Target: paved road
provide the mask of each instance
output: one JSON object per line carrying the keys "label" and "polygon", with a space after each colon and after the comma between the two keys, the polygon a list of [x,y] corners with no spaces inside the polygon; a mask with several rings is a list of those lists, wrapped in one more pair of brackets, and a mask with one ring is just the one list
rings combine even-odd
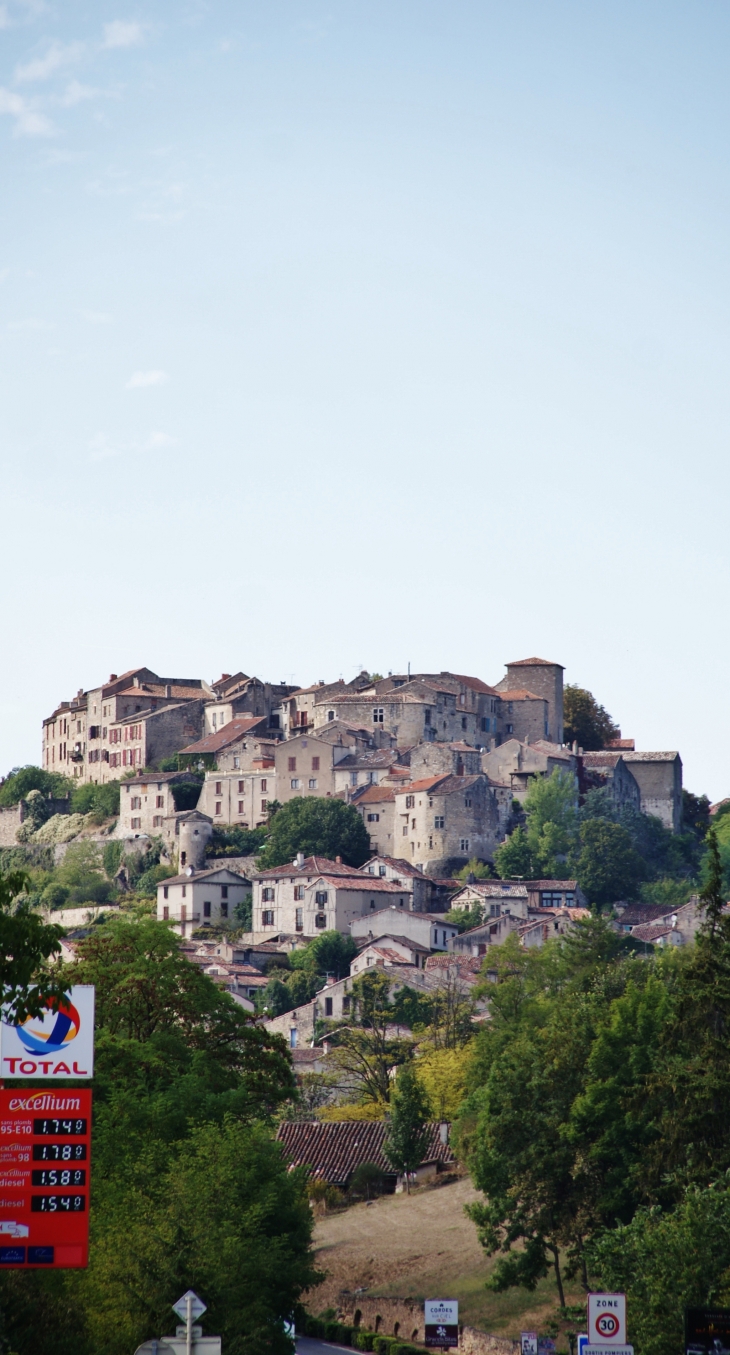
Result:
{"label": "paved road", "polygon": [[334,1343],[327,1343],[314,1338],[310,1338],[303,1336],[297,1336],[296,1341],[296,1345],[297,1355],[330,1355],[335,1351],[346,1351],[348,1355],[354,1355],[350,1347],[342,1347]]}

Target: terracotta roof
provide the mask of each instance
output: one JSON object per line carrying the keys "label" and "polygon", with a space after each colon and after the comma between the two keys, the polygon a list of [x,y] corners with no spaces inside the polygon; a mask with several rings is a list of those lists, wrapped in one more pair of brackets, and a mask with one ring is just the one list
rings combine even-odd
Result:
{"label": "terracotta roof", "polygon": [[[383,1152],[388,1127],[384,1121],[357,1121],[353,1122],[282,1122],[277,1132],[277,1137],[292,1165],[309,1167],[312,1175],[341,1186],[346,1185],[354,1170],[365,1162],[375,1163],[385,1173],[391,1176],[397,1174]],[[455,1162],[449,1143],[441,1143],[441,1125],[432,1123],[428,1128],[428,1139],[422,1162],[439,1162],[446,1166]]]}
{"label": "terracotta roof", "polygon": [[540,696],[526,689],[513,689],[509,688],[499,694],[502,701],[519,700],[545,700],[546,698]]}
{"label": "terracotta roof", "polygon": [[660,919],[669,917],[678,910],[663,904],[632,903],[621,912],[618,921],[621,926],[629,925],[633,927],[644,924],[653,923]]}
{"label": "terracotta roof", "polygon": [[584,767],[599,769],[603,767],[610,768],[615,768],[622,756],[621,752],[608,750],[601,750],[582,754]]}
{"label": "terracotta roof", "polygon": [[280,865],[261,872],[256,873],[255,879],[273,878],[290,876],[295,879],[304,876],[315,877],[325,873],[329,875],[360,875],[359,870],[323,857],[311,856],[305,858],[300,866],[296,862]]}
{"label": "terracotta roof", "polygon": [[448,968],[455,965],[461,971],[465,971],[475,975],[479,974],[484,957],[477,957],[458,955],[454,953],[442,953],[430,955],[426,962],[425,970]]}
{"label": "terracotta roof", "polygon": [[372,784],[362,788],[351,796],[351,803],[356,804],[371,803],[394,802],[395,798],[395,790],[391,787],[382,785]]}
{"label": "terracotta roof", "polygon": [[671,923],[647,923],[637,926],[632,929],[631,936],[641,941],[651,943],[668,934],[675,930]]}
{"label": "terracotta roof", "polygon": [[429,790],[439,783],[448,779],[450,774],[443,774],[441,775],[427,778],[412,782],[400,790],[398,794],[417,792],[423,792]]}
{"label": "terracotta roof", "polygon": [[522,667],[532,667],[537,666],[554,667],[564,669],[563,665],[553,663],[538,657],[534,657],[526,659],[512,662],[505,665],[507,668]]}
{"label": "terracotta roof", "polygon": [[471,787],[482,777],[482,773],[464,776],[459,776],[448,773],[443,775],[412,782],[400,788],[398,792],[399,795],[423,792],[429,792],[448,795]]}
{"label": "terracotta roof", "polygon": [[635,739],[631,738],[616,738],[607,742],[606,748],[629,751],[635,751]]}
{"label": "terracotta roof", "polygon": [[185,754],[210,753],[218,751],[241,738],[260,725],[267,726],[267,717],[236,717],[217,731],[187,746],[180,751]]}
{"label": "terracotta roof", "polygon": [[443,677],[451,677],[467,686],[484,694],[493,695],[499,695],[496,689],[477,678],[444,672],[438,676]]}
{"label": "terracotta roof", "polygon": [[412,950],[429,956],[431,953],[429,948],[423,946],[407,937],[393,933],[389,933],[378,936],[371,942],[368,941],[359,952],[361,955],[365,949],[378,948],[385,942],[392,941]]}
{"label": "terracotta roof", "polygon": [[[487,898],[511,899],[522,898],[527,899],[528,889],[526,884],[515,884],[502,881],[486,880],[476,880],[469,883],[461,883],[460,893],[468,889],[473,890]],[[453,899],[452,903],[457,901]]]}
{"label": "terracotta roof", "polygon": [[368,875],[364,875],[359,871],[347,876],[321,874],[316,878],[330,885],[334,888],[343,889],[360,890],[364,892],[382,892],[402,895],[408,892],[407,886],[401,886],[394,882]]}

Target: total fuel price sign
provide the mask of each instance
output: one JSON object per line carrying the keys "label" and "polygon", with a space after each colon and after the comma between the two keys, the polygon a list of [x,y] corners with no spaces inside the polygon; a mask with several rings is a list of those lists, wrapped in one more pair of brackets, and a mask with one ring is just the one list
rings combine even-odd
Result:
{"label": "total fuel price sign", "polygon": [[57,1088],[45,1090],[0,1090],[0,1267],[61,1268],[85,1267],[88,1262],[88,1205],[89,1199],[92,1092],[86,1089]]}

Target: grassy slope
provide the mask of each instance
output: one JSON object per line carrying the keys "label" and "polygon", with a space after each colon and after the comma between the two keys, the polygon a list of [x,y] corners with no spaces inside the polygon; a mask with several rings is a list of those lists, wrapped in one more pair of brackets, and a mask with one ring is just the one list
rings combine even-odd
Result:
{"label": "grassy slope", "polygon": [[[387,1196],[368,1205],[361,1204],[318,1220],[315,1236],[318,1268],[327,1272],[327,1280],[309,1296],[307,1306],[314,1314],[337,1304],[338,1292],[366,1286],[369,1296],[385,1295],[422,1301],[425,1297],[458,1298],[462,1322],[499,1334],[516,1335],[520,1330],[538,1328],[551,1316],[557,1302],[554,1280],[543,1280],[534,1293],[520,1288],[496,1295],[483,1288],[493,1263],[485,1256],[477,1240],[475,1227],[464,1213],[464,1205],[478,1196],[467,1179],[446,1186],[420,1190],[411,1196]],[[569,1295],[568,1302],[581,1302],[580,1292]]]}

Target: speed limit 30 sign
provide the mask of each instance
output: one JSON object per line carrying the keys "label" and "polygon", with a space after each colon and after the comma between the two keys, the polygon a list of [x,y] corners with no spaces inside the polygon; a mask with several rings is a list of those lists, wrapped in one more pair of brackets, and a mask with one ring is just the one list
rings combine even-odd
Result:
{"label": "speed limit 30 sign", "polygon": [[626,1303],[624,1294],[593,1294],[588,1295],[588,1346],[598,1345],[613,1346],[626,1344]]}

